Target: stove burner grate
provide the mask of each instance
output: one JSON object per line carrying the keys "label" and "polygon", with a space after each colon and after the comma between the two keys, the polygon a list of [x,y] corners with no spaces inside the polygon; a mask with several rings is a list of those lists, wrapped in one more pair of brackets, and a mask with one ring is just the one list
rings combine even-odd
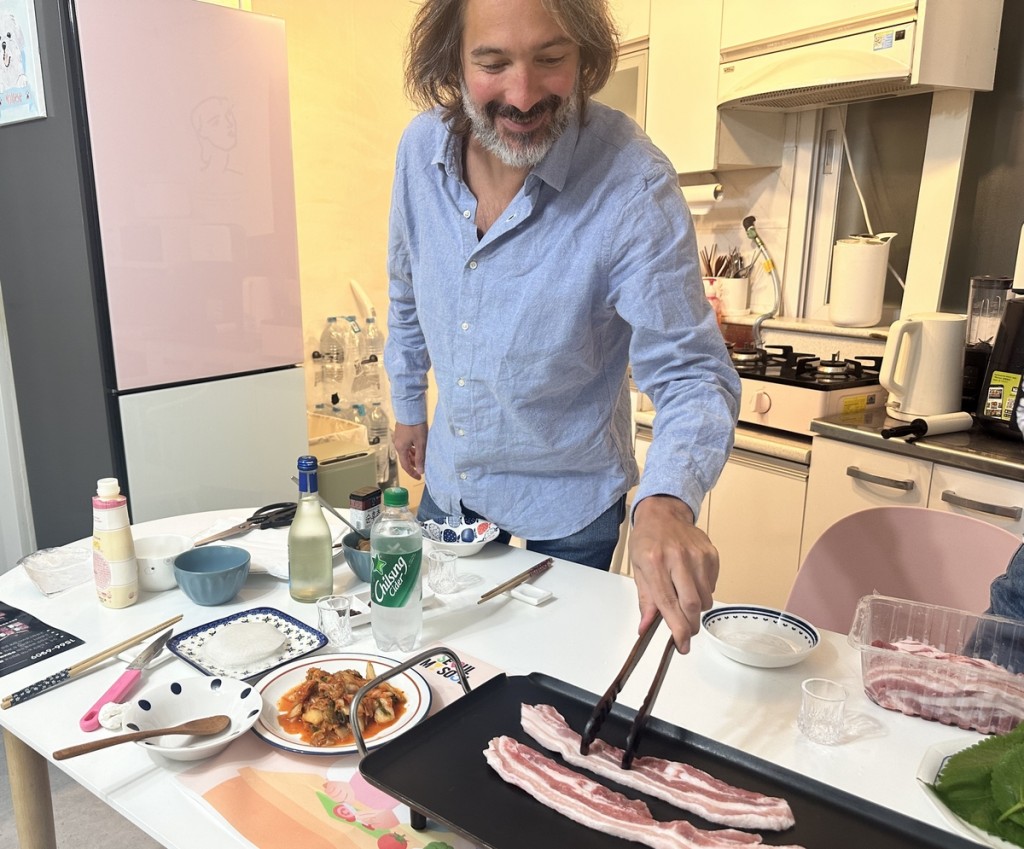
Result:
{"label": "stove burner grate", "polygon": [[837,353],[826,359],[811,354],[795,352],[790,345],[755,347],[749,346],[731,351],[732,362],[741,376],[756,377],[771,382],[809,386],[816,388],[840,388],[864,386],[877,384],[882,358],[875,356],[863,356],[844,359]]}

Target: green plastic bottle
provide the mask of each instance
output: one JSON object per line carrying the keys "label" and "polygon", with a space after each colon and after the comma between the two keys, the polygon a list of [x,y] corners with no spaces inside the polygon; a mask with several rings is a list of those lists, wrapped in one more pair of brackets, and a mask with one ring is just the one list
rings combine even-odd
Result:
{"label": "green plastic bottle", "polygon": [[422,629],[422,601],[421,580],[422,538],[420,526],[408,505],[408,491],[402,487],[392,487],[384,490],[382,511],[372,526],[370,542],[371,562],[371,628],[377,648],[381,651],[411,651],[418,646]]}

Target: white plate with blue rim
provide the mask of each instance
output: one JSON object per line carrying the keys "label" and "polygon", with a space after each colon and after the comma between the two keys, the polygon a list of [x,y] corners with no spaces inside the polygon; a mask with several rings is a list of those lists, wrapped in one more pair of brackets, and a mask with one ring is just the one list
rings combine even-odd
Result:
{"label": "white plate with blue rim", "polygon": [[702,615],[702,626],[708,639],[720,653],[737,662],[754,667],[775,668],[793,665],[805,659],[819,644],[820,636],[816,628],[801,617],[774,608],[752,605],[723,605],[706,612]]}

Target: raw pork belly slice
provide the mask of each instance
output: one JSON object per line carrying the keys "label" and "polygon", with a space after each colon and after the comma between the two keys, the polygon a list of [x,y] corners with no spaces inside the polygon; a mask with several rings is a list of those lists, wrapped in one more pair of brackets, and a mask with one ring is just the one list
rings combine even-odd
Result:
{"label": "raw pork belly slice", "polygon": [[[731,849],[760,844],[760,835],[729,829],[714,831],[702,830],[685,821],[662,822],[655,820],[646,804],[638,800],[632,800],[556,763],[551,759],[507,736],[493,738],[484,753],[489,765],[507,782],[519,787],[538,801],[575,822],[598,831],[660,849]],[[784,849],[802,849],[797,846]]]}
{"label": "raw pork belly slice", "polygon": [[[893,650],[891,655],[879,653],[865,659],[863,677],[866,694],[881,707],[911,715],[983,733],[1005,734],[1012,730],[1024,716],[1024,677],[1013,675],[986,660],[948,653],[918,641],[909,639],[891,643],[875,640],[873,647]],[[941,661],[934,664],[916,663],[913,658]]]}
{"label": "raw pork belly slice", "polygon": [[653,757],[637,757],[629,771],[620,767],[623,751],[600,740],[595,740],[587,757],[579,753],[580,735],[574,732],[557,710],[549,705],[532,705],[522,704],[521,719],[523,729],[540,744],[558,753],[568,763],[661,799],[712,822],[742,828],[769,830],[782,830],[792,827],[796,821],[786,800],[734,787],[692,766]]}

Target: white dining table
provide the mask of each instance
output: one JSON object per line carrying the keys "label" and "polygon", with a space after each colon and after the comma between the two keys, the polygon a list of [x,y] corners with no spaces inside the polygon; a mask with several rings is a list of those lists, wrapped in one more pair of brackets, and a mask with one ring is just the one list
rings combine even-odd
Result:
{"label": "white dining table", "polygon": [[[862,690],[859,653],[847,643],[846,635],[825,631],[817,648],[798,665],[769,669],[742,665],[720,654],[703,632],[695,637],[689,654],[674,657],[653,711],[653,716],[942,829],[955,830],[933,805],[915,776],[924,755],[933,744],[981,739],[974,733],[885,710],[870,702]],[[504,595],[479,605],[474,602],[483,592],[539,561],[538,554],[492,542],[477,555],[459,560],[460,572],[480,579],[425,617],[422,645],[442,644],[481,660],[511,675],[540,672],[596,694],[604,692],[636,641],[639,616],[633,580],[560,560],[535,582],[554,596],[537,607]],[[315,627],[315,609],[290,598],[286,582],[267,575],[251,575],[237,597],[225,606],[195,606],[179,589],[143,594],[136,605],[116,611],[100,606],[90,581],[52,597],[43,597],[20,567],[0,575],[0,599],[84,640],[84,644],[0,678],[0,694],[10,694],[180,613],[176,634],[254,606],[271,606]],[[165,760],[134,745],[124,745],[55,763],[62,771],[162,844],[179,849],[210,845],[248,847],[250,843],[222,826],[177,786],[172,777],[190,764]],[[59,687],[0,713],[22,849],[54,849],[47,770],[52,751],[111,732],[82,733],[77,720],[118,675],[125,662],[114,659]],[[796,726],[803,679],[828,676],[848,690],[846,733],[838,745],[820,745],[805,739]],[[244,508],[161,519],[134,526],[135,535],[165,532],[195,535],[228,517],[244,518],[252,511]],[[653,677],[668,632],[664,624],[617,700],[638,709]],[[145,684],[199,672],[176,657],[146,672]],[[335,591],[347,592],[366,588],[343,563],[335,571]],[[358,628],[352,650],[377,653],[368,627]]]}

